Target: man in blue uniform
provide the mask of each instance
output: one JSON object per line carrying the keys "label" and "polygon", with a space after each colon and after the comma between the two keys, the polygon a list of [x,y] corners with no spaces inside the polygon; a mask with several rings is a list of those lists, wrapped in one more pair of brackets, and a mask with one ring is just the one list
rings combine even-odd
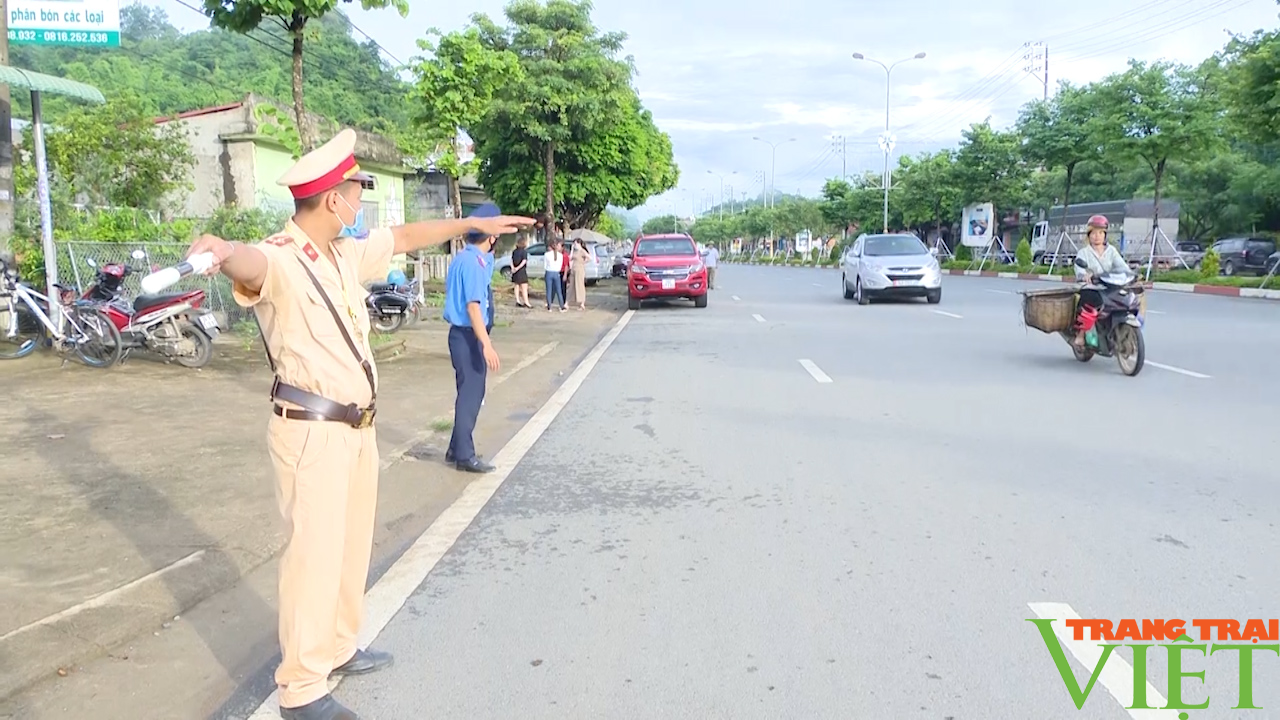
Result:
{"label": "man in blue uniform", "polygon": [[[487,372],[499,370],[499,358],[492,345],[487,327],[491,324],[491,282],[493,267],[488,250],[491,236],[470,231],[466,236],[466,245],[452,260],[447,273],[444,318],[449,324],[448,346],[456,377],[457,391],[452,435],[445,459],[461,471],[477,473],[491,472],[495,467],[477,457],[473,439],[473,433],[485,392]],[[470,218],[499,217],[500,211],[492,204],[485,204],[475,210]]]}

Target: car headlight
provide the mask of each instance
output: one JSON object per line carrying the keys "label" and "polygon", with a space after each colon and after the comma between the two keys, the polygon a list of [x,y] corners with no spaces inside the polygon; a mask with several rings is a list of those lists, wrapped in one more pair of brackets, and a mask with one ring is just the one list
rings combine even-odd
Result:
{"label": "car headlight", "polygon": [[691,267],[690,272],[691,274],[695,274],[704,270],[706,265],[703,263],[699,263]]}
{"label": "car headlight", "polygon": [[640,274],[645,274],[649,271],[643,266],[632,263],[630,266],[630,271]]}

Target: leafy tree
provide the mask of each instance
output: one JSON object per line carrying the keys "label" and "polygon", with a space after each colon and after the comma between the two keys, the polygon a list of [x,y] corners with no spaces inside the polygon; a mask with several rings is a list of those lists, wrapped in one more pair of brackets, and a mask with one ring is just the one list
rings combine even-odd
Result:
{"label": "leafy tree", "polygon": [[1062,205],[1065,209],[1070,207],[1072,185],[1077,166],[1084,162],[1101,159],[1094,120],[1098,109],[1095,103],[1096,95],[1091,88],[1080,88],[1064,82],[1057,93],[1047,101],[1037,101],[1024,106],[1017,123],[1017,130],[1023,139],[1023,155],[1027,161],[1040,164],[1046,170],[1063,169],[1065,174],[1062,195]]}
{"label": "leafy tree", "polygon": [[1232,125],[1242,139],[1258,146],[1274,148],[1280,140],[1280,42],[1280,31],[1259,31],[1250,36],[1236,36],[1231,39],[1211,67],[1203,69],[1207,72],[1217,69],[1221,71],[1221,99]]}
{"label": "leafy tree", "polygon": [[[960,209],[959,193],[954,178],[954,156],[951,150],[943,150],[935,153],[925,153],[915,158],[904,156],[899,159],[899,168],[895,174],[899,188],[896,194],[896,203],[901,209],[903,224],[909,227],[921,228],[930,223],[941,234],[943,221],[957,215]],[[891,204],[895,199],[891,194]]]}
{"label": "leafy tree", "polygon": [[[259,29],[264,21],[271,21],[286,32],[291,41],[291,88],[298,133],[304,150],[308,151],[317,146],[316,133],[306,115],[303,78],[304,60],[303,54],[305,31],[309,22],[336,10],[339,0],[204,0],[204,10],[215,26],[240,33],[248,33]],[[409,8],[408,0],[360,0],[363,9],[394,7],[402,17],[407,15]]]}
{"label": "leafy tree", "polygon": [[1162,192],[1170,159],[1175,157],[1185,162],[1193,162],[1205,157],[1220,141],[1216,125],[1213,99],[1200,76],[1191,68],[1163,63],[1146,64],[1132,59],[1126,72],[1110,76],[1098,84],[1099,107],[1106,109],[1107,114],[1098,118],[1098,136],[1118,159],[1143,160],[1152,172],[1155,213],[1158,219]]}
{"label": "leafy tree", "polygon": [[975,203],[992,202],[998,210],[997,214],[1021,208],[1028,194],[1029,173],[1021,153],[1021,140],[1016,133],[997,131],[987,121],[973,126],[963,132],[963,139],[955,157],[953,171],[961,206],[966,206]]}
{"label": "leafy tree", "polygon": [[506,83],[496,95],[484,122],[474,132],[478,153],[485,149],[481,180],[488,189],[504,186],[521,209],[528,209],[527,198],[510,182],[494,176],[509,165],[491,161],[490,155],[505,154],[507,161],[535,157],[540,161],[543,186],[543,211],[555,214],[557,157],[571,142],[589,143],[597,133],[625,119],[629,96],[633,97],[631,61],[617,59],[626,35],[619,33],[600,33],[590,18],[591,4],[586,0],[514,0],[503,10],[510,27],[501,27],[482,14],[472,17],[485,45],[493,51],[515,53],[523,71],[519,82]]}
{"label": "leafy tree", "polygon": [[1179,198],[1181,206],[1180,236],[1189,240],[1218,237],[1255,226],[1261,220],[1273,194],[1276,180],[1275,172],[1240,151],[1228,151],[1192,163],[1177,163],[1171,170],[1173,178],[1168,191]]}
{"label": "leafy tree", "polygon": [[596,223],[594,229],[598,232],[610,238],[617,240],[621,240],[627,238],[628,234],[623,221],[616,213],[610,212],[605,212]]}
{"label": "leafy tree", "polygon": [[642,225],[641,232],[648,235],[675,232],[679,224],[677,218],[673,215],[668,214],[654,217],[647,220]]}
{"label": "leafy tree", "polygon": [[508,51],[496,51],[486,46],[477,28],[473,27],[444,35],[432,29],[431,36],[438,38],[418,40],[419,47],[429,55],[419,59],[414,68],[416,82],[409,102],[417,110],[412,118],[417,132],[412,136],[419,152],[430,159],[431,164],[445,173],[449,180],[450,203],[456,214],[461,215],[459,178],[475,169],[475,159],[463,163],[459,156],[459,132],[473,131],[488,112],[496,92],[506,84],[523,82],[521,66],[515,54]]}
{"label": "leafy tree", "polygon": [[[114,97],[104,106],[77,108],[63,114],[58,124],[46,133],[47,160],[52,180],[68,193],[68,198],[78,198],[91,206],[110,206],[162,211],[175,192],[188,189],[187,176],[194,164],[194,157],[182,127],[169,123],[157,127],[152,118],[141,113],[135,96]],[[29,128],[21,156],[15,167],[15,190],[18,195],[34,198],[35,190],[34,162],[30,156],[31,141]]]}

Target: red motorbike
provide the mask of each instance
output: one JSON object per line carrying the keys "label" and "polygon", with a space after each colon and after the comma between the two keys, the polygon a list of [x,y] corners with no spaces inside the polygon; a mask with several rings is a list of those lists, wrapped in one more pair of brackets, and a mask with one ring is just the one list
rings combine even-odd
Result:
{"label": "red motorbike", "polygon": [[[204,290],[184,291],[151,295],[141,294],[130,303],[123,290],[124,278],[147,269],[123,264],[107,264],[99,268],[91,257],[85,261],[96,270],[95,280],[81,298],[100,307],[120,333],[125,356],[133,349],[148,350],[188,368],[201,368],[211,360],[213,352],[212,342],[219,334],[218,322],[210,309],[203,307],[206,297]],[[138,250],[131,254],[135,260],[145,260],[145,254]]]}

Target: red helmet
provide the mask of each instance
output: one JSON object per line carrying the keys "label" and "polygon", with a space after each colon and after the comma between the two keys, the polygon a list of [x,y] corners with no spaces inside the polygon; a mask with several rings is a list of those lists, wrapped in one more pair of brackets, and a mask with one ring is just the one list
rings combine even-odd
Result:
{"label": "red helmet", "polygon": [[1090,229],[1100,229],[1107,230],[1109,227],[1109,220],[1103,215],[1100,214],[1094,215],[1087,220],[1087,227]]}

